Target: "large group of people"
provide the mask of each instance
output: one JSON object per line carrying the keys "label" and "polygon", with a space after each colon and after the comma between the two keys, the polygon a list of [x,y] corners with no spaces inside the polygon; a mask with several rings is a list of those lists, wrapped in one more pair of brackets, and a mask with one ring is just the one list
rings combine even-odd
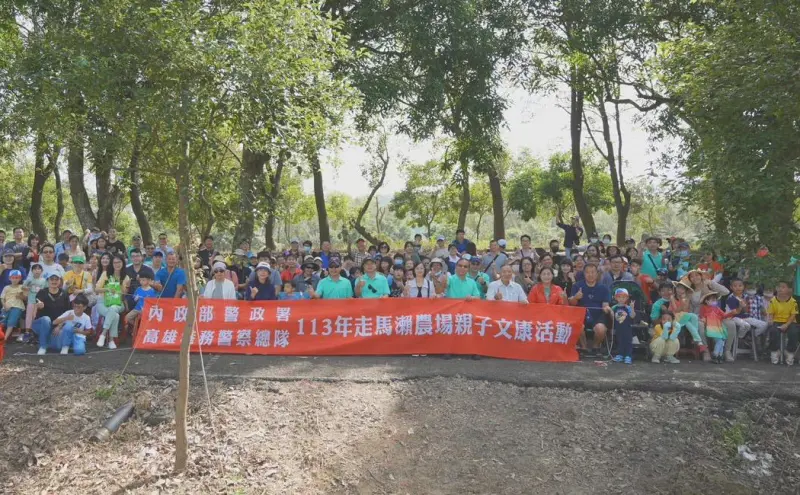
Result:
{"label": "large group of people", "polygon": [[[749,278],[749,272],[730,273],[712,250],[695,253],[684,239],[643,236],[641,243],[631,238],[615,245],[610,235],[589,234],[586,243],[577,217],[566,223],[559,218],[556,224],[564,230],[564,241],[551,240],[546,248],[533,248],[530,235],[522,235],[515,250],[503,239],[492,240],[483,252],[458,229],[452,241],[440,235],[429,248],[419,233],[395,252],[386,241],[373,246],[359,238],[352,252],[338,253],[326,240],[315,250],[313,242],[294,239],[284,250],[253,252],[246,240],[227,256],[216,249],[214,237],[207,236],[194,257],[193,277],[201,297],[214,299],[269,300],[376,298],[446,298],[578,306],[586,309],[585,331],[581,335],[579,346],[587,356],[610,355],[617,362],[632,363],[634,343],[644,344],[653,362],[677,363],[680,347],[693,347],[706,361],[731,362],[740,343],[767,349],[771,362],[793,364],[800,334],[797,322],[800,296],[800,259],[774,261],[794,266],[795,277],[768,288]],[[114,348],[122,325],[134,327],[147,297],[185,298],[189,278],[165,232],[153,243],[146,243],[136,234],[127,247],[113,231],[90,230],[79,236],[66,229],[56,244],[47,243],[17,227],[12,230],[12,241],[0,229],[2,321],[6,339],[38,342],[40,355],[51,349],[63,352],[85,353],[86,335],[97,335],[97,346]]]}

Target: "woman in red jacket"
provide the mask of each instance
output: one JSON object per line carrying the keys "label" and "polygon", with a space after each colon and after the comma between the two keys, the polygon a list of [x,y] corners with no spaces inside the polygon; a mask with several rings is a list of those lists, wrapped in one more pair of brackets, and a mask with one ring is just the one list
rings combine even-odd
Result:
{"label": "woman in red jacket", "polygon": [[547,267],[542,267],[539,273],[539,279],[540,283],[534,286],[530,292],[529,297],[529,302],[534,303],[560,305],[567,305],[566,300],[567,296],[561,287],[552,283],[554,276],[553,268]]}

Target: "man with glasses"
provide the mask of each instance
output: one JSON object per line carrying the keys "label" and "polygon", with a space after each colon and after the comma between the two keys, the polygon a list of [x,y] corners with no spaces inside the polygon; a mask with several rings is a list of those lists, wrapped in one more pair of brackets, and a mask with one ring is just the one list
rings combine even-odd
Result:
{"label": "man with glasses", "polygon": [[59,264],[55,262],[55,250],[53,244],[45,243],[41,249],[41,263],[43,271],[42,276],[43,278],[47,279],[54,274],[58,275],[62,281],[66,273],[65,272],[64,268]]}
{"label": "man with glasses", "polygon": [[481,294],[474,279],[467,276],[470,265],[468,261],[462,258],[456,263],[455,270],[455,274],[449,277],[447,282],[446,297],[453,299],[464,299],[468,301],[475,299],[480,299]]}
{"label": "man with glasses", "polygon": [[351,282],[345,278],[341,276],[341,261],[335,257],[329,259],[329,276],[319,281],[316,291],[312,288],[308,288],[310,296],[314,299],[348,299],[353,297],[353,290]]}
{"label": "man with glasses", "polygon": [[487,292],[486,298],[489,300],[513,302],[528,303],[527,295],[521,285],[513,281],[513,268],[509,265],[504,265],[500,271],[500,279],[490,283]]}
{"label": "man with glasses", "polygon": [[137,234],[132,237],[132,244],[127,250],[126,255],[126,259],[129,260],[131,259],[131,252],[135,249],[142,251],[142,239],[140,235]]}
{"label": "man with glasses", "polygon": [[374,258],[367,258],[364,262],[362,266],[363,275],[356,280],[355,291],[355,295],[364,299],[385,298],[389,296],[390,292],[387,278],[382,274],[377,272],[377,266]]}
{"label": "man with glasses", "polygon": [[151,268],[143,264],[143,258],[142,254],[138,249],[134,249],[131,253],[132,264],[126,267],[126,274],[130,281],[126,298],[127,306],[130,310],[136,306],[136,302],[133,297],[136,291],[140,287],[139,278],[140,274],[145,274],[149,280],[154,280],[154,273]]}

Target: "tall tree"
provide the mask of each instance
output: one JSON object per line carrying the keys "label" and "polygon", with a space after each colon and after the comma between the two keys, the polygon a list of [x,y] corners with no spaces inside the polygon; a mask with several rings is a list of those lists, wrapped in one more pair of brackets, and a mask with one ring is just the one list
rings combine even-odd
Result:
{"label": "tall tree", "polygon": [[390,203],[390,207],[397,218],[402,219],[408,217],[412,225],[425,228],[427,237],[431,238],[436,221],[442,221],[448,213],[452,214],[451,206],[458,202],[458,189],[450,183],[446,174],[442,171],[441,164],[433,161],[422,164],[406,164],[401,169],[404,175],[405,181],[405,188],[394,195]]}
{"label": "tall tree", "polygon": [[[380,188],[383,186],[390,163],[390,158],[387,145],[388,137],[386,133],[382,131],[375,140],[374,147],[371,151],[372,156],[370,161],[362,166],[363,175],[368,179],[368,183],[371,188],[369,195],[360,209],[353,223],[353,228],[371,244],[376,245],[380,244],[380,240],[369,232],[362,222],[374,198],[377,205],[378,200],[375,196]],[[378,217],[377,220],[379,226],[380,219]],[[378,227],[378,235],[381,231]]]}

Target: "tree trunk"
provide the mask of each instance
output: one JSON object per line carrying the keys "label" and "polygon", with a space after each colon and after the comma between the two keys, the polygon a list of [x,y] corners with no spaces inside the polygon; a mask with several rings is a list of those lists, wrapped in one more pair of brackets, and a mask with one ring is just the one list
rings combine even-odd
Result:
{"label": "tree trunk", "polygon": [[378,200],[375,201],[376,207],[376,214],[375,218],[376,224],[376,233],[377,235],[381,235],[381,219],[382,217],[381,212],[381,208]]}
{"label": "tree trunk", "polygon": [[189,380],[190,365],[189,354],[192,333],[195,331],[195,321],[197,297],[196,283],[190,247],[191,243],[191,236],[189,218],[189,211],[191,184],[189,157],[181,160],[176,177],[178,200],[178,217],[180,246],[183,267],[187,277],[187,317],[182,336],[179,360],[179,384],[176,402],[176,437],[175,472],[182,472],[186,470],[188,459],[187,416],[188,410]]}
{"label": "tree trunk", "polygon": [[90,200],[84,184],[85,177],[84,164],[84,145],[83,138],[79,131],[78,136],[72,139],[70,143],[67,163],[70,195],[79,221],[83,231],[98,226],[98,220],[92,208]]}
{"label": "tree trunk", "polygon": [[[630,193],[625,186],[622,171],[621,152],[617,155],[612,139],[611,130],[608,114],[605,105],[604,97],[600,94],[596,106],[600,116],[605,147],[605,152],[594,141],[596,146],[607,162],[612,183],[615,207],[618,216],[617,235],[617,245],[623,245],[626,237],[627,220],[630,209]],[[618,148],[621,148],[621,131],[619,123],[618,105],[616,116],[617,120]]]}
{"label": "tree trunk", "polygon": [[480,239],[480,233],[481,229],[482,221],[484,214],[482,211],[478,216],[478,220],[476,224],[476,230],[474,242],[477,244]]}
{"label": "tree trunk", "polygon": [[254,234],[255,212],[258,194],[263,193],[264,175],[264,166],[269,158],[266,154],[254,151],[245,146],[242,155],[242,164],[239,185],[240,194],[238,212],[239,220],[236,226],[234,236],[234,246],[238,246],[243,241],[251,242]]}
{"label": "tree trunk", "polygon": [[53,161],[53,169],[56,191],[57,208],[54,223],[54,239],[59,237],[61,234],[61,224],[64,214],[65,209],[61,176],[59,167],[57,161],[58,155],[56,155]]}
{"label": "tree trunk", "polygon": [[153,242],[152,231],[145,211],[141,201],[139,164],[141,151],[140,146],[140,138],[137,132],[131,155],[129,167],[130,193],[130,200],[131,208],[135,216],[144,245]]}
{"label": "tree trunk", "polygon": [[470,200],[471,200],[469,184],[469,177],[470,173],[469,168],[469,162],[463,158],[460,161],[461,172],[460,170],[461,177],[462,197],[459,213],[457,229],[465,229],[467,215],[469,210]]}
{"label": "tree trunk", "polygon": [[330,231],[323,187],[323,179],[318,151],[313,151],[310,156],[314,185],[314,193],[318,219],[320,240],[320,245],[326,241],[330,241]]}
{"label": "tree trunk", "polygon": [[498,174],[495,167],[492,165],[488,171],[489,183],[492,198],[494,239],[505,239],[505,227],[504,222],[505,218],[504,205],[502,193],[502,185]]}
{"label": "tree trunk", "polygon": [[573,67],[570,82],[570,127],[571,149],[571,166],[573,174],[572,188],[576,209],[583,223],[587,236],[597,231],[591,210],[589,208],[584,195],[584,181],[583,164],[581,158],[581,144],[582,122],[584,107],[583,75],[578,68]]}
{"label": "tree trunk", "polygon": [[[35,165],[33,185],[31,195],[31,201],[29,209],[29,214],[31,221],[31,230],[40,237],[40,242],[44,242],[47,237],[47,229],[44,223],[42,208],[43,195],[46,182],[52,172],[49,167],[45,165],[45,158],[46,144],[40,136],[37,140],[35,152]],[[59,232],[55,232],[55,237],[59,237]]]}
{"label": "tree trunk", "polygon": [[276,250],[276,245],[274,237],[276,217],[275,212],[276,212],[277,204],[280,194],[280,184],[283,170],[285,163],[288,158],[288,152],[282,152],[279,156],[274,172],[271,173],[269,179],[269,189],[267,197],[268,203],[266,224],[265,227],[265,243],[267,248],[271,250]]}
{"label": "tree trunk", "polygon": [[116,185],[112,185],[112,169],[114,157],[113,152],[104,146],[102,149],[95,149],[93,155],[93,159],[96,184],[96,194],[98,207],[97,214],[97,226],[103,231],[107,231],[113,227],[114,213],[117,202],[118,189]]}
{"label": "tree trunk", "polygon": [[[371,202],[379,189],[383,186],[390,161],[389,156],[383,147],[384,153],[380,154],[379,158],[381,162],[381,174],[379,180],[374,185],[371,191],[353,223],[353,228],[371,244],[377,246],[381,241],[367,231],[366,227],[362,225],[362,220],[366,213]],[[376,223],[380,223],[376,215]],[[375,199],[377,205],[379,199]]]}

